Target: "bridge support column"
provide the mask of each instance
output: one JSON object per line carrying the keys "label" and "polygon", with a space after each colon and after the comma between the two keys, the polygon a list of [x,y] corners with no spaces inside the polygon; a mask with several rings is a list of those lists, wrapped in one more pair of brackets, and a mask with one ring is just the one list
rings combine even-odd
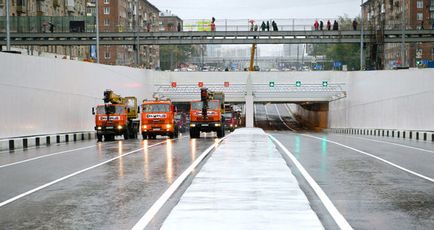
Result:
{"label": "bridge support column", "polygon": [[248,95],[245,97],[246,105],[245,109],[246,113],[246,127],[249,128],[253,128],[254,126],[254,100],[252,95]]}
{"label": "bridge support column", "polygon": [[254,99],[253,95],[251,74],[249,73],[247,80],[246,87],[246,95],[245,99],[246,103],[245,107],[246,115],[246,127],[249,128],[253,128],[254,126]]}

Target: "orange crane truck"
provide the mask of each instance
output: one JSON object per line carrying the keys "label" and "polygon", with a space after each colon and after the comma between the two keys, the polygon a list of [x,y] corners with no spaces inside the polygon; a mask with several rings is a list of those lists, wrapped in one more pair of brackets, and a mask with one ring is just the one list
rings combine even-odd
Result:
{"label": "orange crane truck", "polygon": [[95,129],[97,133],[97,140],[100,141],[104,140],[107,141],[113,141],[116,136],[123,136],[125,140],[132,138],[137,138],[140,124],[140,120],[138,118],[139,109],[137,105],[137,97],[122,97],[116,94],[111,90],[106,90],[104,93],[104,103],[106,104],[96,106],[96,112],[94,107],[92,108],[92,112],[95,117],[95,122],[96,124]]}
{"label": "orange crane truck", "polygon": [[148,101],[144,100],[142,106],[142,110],[141,119],[142,125],[141,130],[143,139],[155,139],[157,135],[167,136],[171,139],[178,137],[179,133],[178,127],[175,122],[175,108],[170,100],[159,100],[157,99],[153,101]]}
{"label": "orange crane truck", "polygon": [[206,88],[201,88],[201,100],[193,101],[191,102],[190,113],[190,138],[199,138],[201,132],[216,132],[219,139],[225,136],[224,119],[222,115],[224,112],[224,92],[214,92],[210,91]]}

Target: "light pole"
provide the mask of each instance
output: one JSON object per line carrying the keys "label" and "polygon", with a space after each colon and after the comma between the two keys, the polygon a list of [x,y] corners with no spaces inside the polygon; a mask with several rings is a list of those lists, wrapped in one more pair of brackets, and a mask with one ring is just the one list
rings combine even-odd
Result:
{"label": "light pole", "polygon": [[363,0],[361,0],[361,32],[360,49],[360,70],[363,71],[364,69],[364,23]]}
{"label": "light pole", "polygon": [[406,66],[406,61],[405,43],[405,32],[406,28],[405,11],[405,2],[406,1],[402,0],[402,7],[401,24],[402,25],[401,28],[402,32],[401,37],[401,64],[402,66]]}
{"label": "light pole", "polygon": [[7,41],[7,51],[9,51],[11,50],[10,39],[10,0],[6,0],[6,25]]}
{"label": "light pole", "polygon": [[95,12],[96,18],[96,55],[97,63],[100,63],[100,57],[99,50],[100,52],[99,45],[100,41],[99,28],[99,0],[96,0],[95,8],[96,8]]}

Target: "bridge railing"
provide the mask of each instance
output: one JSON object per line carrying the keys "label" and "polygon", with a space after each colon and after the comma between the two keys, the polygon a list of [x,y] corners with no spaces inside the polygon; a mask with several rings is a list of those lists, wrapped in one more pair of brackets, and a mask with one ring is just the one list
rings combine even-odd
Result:
{"label": "bridge railing", "polygon": [[[16,16],[10,18],[10,24],[11,32],[26,33],[31,33],[56,32],[95,32],[95,17],[89,16]],[[314,30],[314,23],[316,19],[286,18],[288,19],[217,19],[215,22],[215,31],[249,31],[254,30],[257,25],[257,30],[261,31],[262,22],[269,24],[270,31],[273,31],[272,21],[275,21],[279,31],[310,31]],[[211,31],[211,19],[184,19],[181,30],[185,32],[202,31]],[[100,32],[132,32],[136,31],[134,25],[127,23],[113,25],[112,23],[106,26],[104,20],[100,20]],[[138,32],[159,31],[163,31],[166,29],[156,23],[151,23],[147,24],[143,23],[138,27]],[[5,32],[6,24],[6,16],[0,17],[0,32]],[[324,24],[324,30],[327,30],[327,21],[330,21],[332,25],[335,20],[339,21],[340,19],[332,18],[317,19],[322,20]],[[351,23],[347,23],[343,25],[339,25],[339,30],[353,30]],[[176,30],[177,28],[172,26],[171,29]],[[365,28],[369,28],[366,24]]]}

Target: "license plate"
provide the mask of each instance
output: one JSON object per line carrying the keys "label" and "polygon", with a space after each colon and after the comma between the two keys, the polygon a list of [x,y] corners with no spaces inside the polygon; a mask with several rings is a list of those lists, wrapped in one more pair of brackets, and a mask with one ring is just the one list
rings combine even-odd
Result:
{"label": "license plate", "polygon": [[114,129],[114,127],[106,127],[106,129]]}
{"label": "license plate", "polygon": [[158,128],[155,128],[152,130],[156,131],[160,131],[162,129]]}
{"label": "license plate", "polygon": [[202,126],[206,127],[210,126],[207,124],[202,124]]}

